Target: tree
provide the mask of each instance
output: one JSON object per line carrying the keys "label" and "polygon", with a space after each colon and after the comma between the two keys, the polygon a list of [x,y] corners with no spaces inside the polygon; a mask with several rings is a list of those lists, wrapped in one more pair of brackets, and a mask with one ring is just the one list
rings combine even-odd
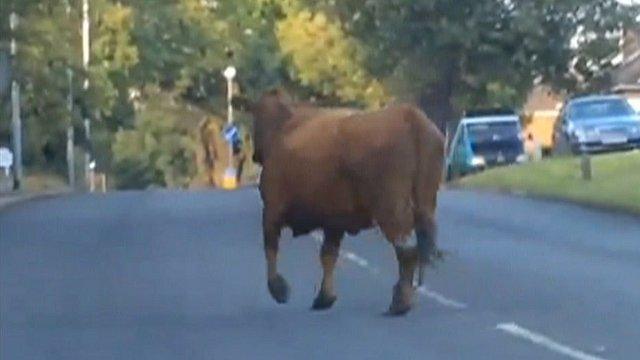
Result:
{"label": "tree", "polygon": [[319,2],[308,2],[308,5],[327,11],[342,22],[349,35],[359,40],[366,48],[367,67],[372,74],[381,79],[395,96],[418,101],[425,111],[443,127],[464,109],[477,106],[518,105],[535,80],[549,83],[558,88],[575,89],[579,80],[590,84],[599,67],[607,66],[606,60],[616,47],[621,28],[634,21],[638,13],[638,7],[624,7],[614,0],[485,1],[463,0],[453,2],[446,0],[348,0],[337,2],[328,0]]}
{"label": "tree", "polygon": [[343,102],[354,102],[376,108],[380,106],[389,99],[382,85],[368,73],[364,66],[364,53],[359,43],[345,34],[339,22],[332,21],[321,11],[314,13],[307,10],[300,11],[290,11],[286,17],[277,23],[275,31],[282,53],[291,58],[293,77],[305,86],[310,86],[316,89],[324,96],[335,96]]}
{"label": "tree", "polygon": [[[8,47],[8,14],[14,9],[22,20],[16,34],[19,52],[13,73],[22,86],[27,166],[65,170],[65,130],[69,123],[76,127],[77,142],[84,147],[82,119],[89,117],[93,125],[93,148],[101,171],[109,171],[112,163],[126,184],[141,178],[140,184],[154,183],[181,186],[188,181],[177,173],[191,174],[188,138],[193,136],[182,121],[195,115],[225,114],[226,108],[226,83],[220,72],[230,63],[237,67],[242,90],[254,97],[273,86],[283,85],[301,97],[317,97],[328,103],[376,107],[392,98],[415,101],[442,127],[466,109],[481,106],[517,106],[535,81],[546,82],[561,90],[584,91],[601,86],[622,29],[637,17],[639,7],[624,7],[615,0],[547,0],[543,1],[447,0],[233,0],[91,0],[92,54],[88,70],[81,65],[80,17],[81,0],[14,0],[0,2],[0,41],[5,52]],[[0,136],[8,139],[10,124],[8,111],[0,112]],[[73,70],[73,112],[67,111],[68,69]],[[250,127],[248,119],[237,114],[242,127]],[[88,90],[82,87],[85,77],[91,82]],[[3,89],[5,108],[7,101],[6,85]],[[156,103],[161,98],[171,106]],[[143,144],[153,138],[156,145]]]}
{"label": "tree", "polygon": [[175,95],[164,93],[158,88],[147,90],[147,98],[136,114],[136,122],[134,128],[118,131],[115,135],[115,140],[113,144],[114,168],[117,172],[117,188],[144,188],[152,184],[170,187],[187,187],[196,174],[196,153],[198,144],[193,130],[204,116],[202,112],[192,109],[188,109],[185,104],[175,101]]}

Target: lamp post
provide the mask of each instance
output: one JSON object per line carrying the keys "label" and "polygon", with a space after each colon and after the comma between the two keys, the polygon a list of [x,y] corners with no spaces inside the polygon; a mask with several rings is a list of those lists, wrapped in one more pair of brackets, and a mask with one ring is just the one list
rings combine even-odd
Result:
{"label": "lamp post", "polygon": [[13,73],[15,73],[15,65],[17,53],[17,44],[15,38],[15,31],[19,23],[19,19],[16,13],[12,11],[9,18],[11,36],[10,52],[12,64],[12,72],[13,80],[11,84],[12,124],[12,129],[13,151],[15,159],[13,165],[14,169],[13,174],[13,189],[18,191],[21,187],[21,182],[23,174],[22,163],[22,130],[20,108],[20,86]]}
{"label": "lamp post", "polygon": [[[83,66],[85,73],[88,72],[88,68],[90,59],[90,30],[89,7],[89,0],[83,0],[82,11],[83,16],[82,21],[82,38],[83,60]],[[91,150],[92,150],[91,143],[91,127],[90,120],[87,114],[85,114],[84,123],[84,129],[86,145],[84,160],[84,166],[85,184],[92,182],[93,170],[90,166],[92,157]],[[84,78],[83,88],[85,92],[89,89],[89,80],[88,76]],[[90,192],[93,192],[93,188],[92,184],[88,184]]]}
{"label": "lamp post", "polygon": [[[227,81],[227,123],[228,127],[231,127],[233,123],[233,108],[232,104],[233,88],[233,80],[237,73],[236,69],[232,66],[229,66],[223,71],[223,75]],[[237,187],[236,170],[233,164],[233,145],[231,141],[229,143],[229,149],[228,166],[225,171],[223,179],[223,187],[227,189],[233,189]]]}
{"label": "lamp post", "polygon": [[68,86],[68,90],[67,107],[69,119],[67,130],[67,142],[66,149],[68,173],[68,181],[70,189],[75,189],[75,168],[74,145],[74,138],[73,115],[73,71],[71,68],[67,68]]}

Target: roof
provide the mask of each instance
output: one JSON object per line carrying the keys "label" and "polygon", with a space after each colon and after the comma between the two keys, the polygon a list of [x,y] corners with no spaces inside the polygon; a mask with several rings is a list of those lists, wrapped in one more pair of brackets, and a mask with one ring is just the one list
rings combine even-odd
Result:
{"label": "roof", "polygon": [[617,100],[624,99],[624,97],[619,95],[609,94],[605,95],[593,95],[581,96],[573,98],[569,101],[572,103],[580,103],[596,101],[609,100]]}
{"label": "roof", "polygon": [[536,85],[528,93],[526,102],[523,106],[523,112],[529,113],[542,110],[555,111],[562,103],[564,96],[560,93],[554,91],[549,85]]}
{"label": "roof", "polygon": [[464,116],[469,118],[474,117],[501,115],[515,115],[515,110],[508,108],[480,108],[478,109],[473,109],[465,111],[465,115]]}
{"label": "roof", "polygon": [[508,122],[519,122],[519,116],[514,114],[510,115],[496,115],[486,116],[470,117],[466,117],[461,120],[461,123],[466,124],[483,124],[487,123]]}
{"label": "roof", "polygon": [[640,94],[640,82],[636,84],[621,84],[616,86],[612,88],[612,91],[617,94],[620,94],[634,92],[639,92]]}

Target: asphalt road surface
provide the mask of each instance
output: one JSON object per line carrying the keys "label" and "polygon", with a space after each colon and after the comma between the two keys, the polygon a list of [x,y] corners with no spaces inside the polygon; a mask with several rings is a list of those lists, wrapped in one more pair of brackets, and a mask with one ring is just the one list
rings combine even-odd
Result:
{"label": "asphalt road surface", "polygon": [[289,304],[277,305],[268,294],[264,278],[265,268],[261,246],[260,201],[255,188],[232,192],[126,192],[103,195],[77,195],[25,203],[0,211],[0,360],[39,359],[523,359],[639,359],[640,350],[640,220],[629,216],[603,213],[574,206],[497,195],[455,191],[443,191],[439,207],[440,245],[449,253],[444,261],[428,272],[427,287],[420,290],[414,311],[399,319],[382,316],[389,303],[397,269],[392,249],[375,230],[345,240],[337,272],[338,302],[327,312],[314,312],[309,309],[319,283],[318,240],[313,236],[292,239],[287,231],[282,242],[281,271],[293,288]]}

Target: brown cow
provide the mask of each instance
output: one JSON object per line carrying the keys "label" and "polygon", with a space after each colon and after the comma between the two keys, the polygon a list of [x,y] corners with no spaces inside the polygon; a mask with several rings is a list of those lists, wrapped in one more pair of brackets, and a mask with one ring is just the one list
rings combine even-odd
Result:
{"label": "brown cow", "polygon": [[332,110],[294,104],[279,91],[271,91],[262,96],[258,103],[248,104],[254,118],[254,160],[264,165],[260,182],[260,191],[263,202],[263,230],[269,292],[278,303],[287,302],[289,295],[289,286],[277,269],[277,257],[280,234],[283,227],[291,228],[294,236],[303,235],[317,229],[323,229],[324,239],[320,255],[323,271],[321,288],[313,304],[313,309],[328,309],[336,300],[333,283],[333,275],[341,241],[345,233],[354,234],[377,225],[390,243],[394,245],[399,267],[399,279],[394,288],[389,314],[399,315],[411,310],[414,272],[419,263],[418,282],[422,283],[424,266],[435,252],[435,211],[437,194],[442,175],[444,152],[444,137],[423,112],[411,105],[393,105],[375,112],[361,112],[350,109]]}

